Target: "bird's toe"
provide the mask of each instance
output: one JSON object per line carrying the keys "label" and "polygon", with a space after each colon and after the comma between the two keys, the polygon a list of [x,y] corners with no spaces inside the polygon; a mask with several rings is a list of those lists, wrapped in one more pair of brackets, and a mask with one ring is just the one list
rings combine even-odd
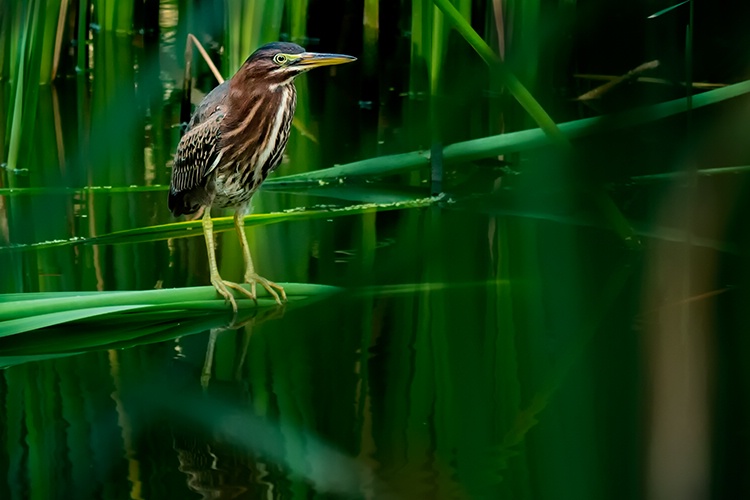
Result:
{"label": "bird's toe", "polygon": [[256,290],[256,284],[260,284],[279,305],[281,305],[282,301],[287,301],[287,297],[283,287],[255,273],[245,275],[245,281],[250,284],[254,294]]}
{"label": "bird's toe", "polygon": [[238,307],[235,299],[233,295],[229,290],[225,281],[219,279],[217,280],[212,280],[212,284],[216,290],[218,294],[222,296],[231,306],[234,313],[236,314],[238,310]]}

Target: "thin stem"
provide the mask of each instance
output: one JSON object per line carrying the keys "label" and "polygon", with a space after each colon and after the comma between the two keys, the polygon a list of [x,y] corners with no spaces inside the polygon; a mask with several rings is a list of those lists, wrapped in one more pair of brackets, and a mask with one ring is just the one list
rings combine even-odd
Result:
{"label": "thin stem", "polygon": [[506,86],[511,93],[531,117],[547,135],[560,145],[569,146],[569,142],[559,130],[556,124],[531,94],[516,77],[513,73],[509,71],[500,59],[489,46],[464,18],[456,8],[447,0],[433,0],[434,4],[443,12],[457,30],[484,60],[490,68]]}

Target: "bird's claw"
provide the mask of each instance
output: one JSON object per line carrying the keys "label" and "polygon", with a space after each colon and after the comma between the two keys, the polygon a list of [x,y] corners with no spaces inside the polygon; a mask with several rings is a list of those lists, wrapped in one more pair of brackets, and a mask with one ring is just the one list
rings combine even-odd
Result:
{"label": "bird's claw", "polygon": [[267,279],[262,277],[256,273],[247,273],[245,276],[245,282],[250,284],[252,297],[257,297],[256,291],[256,287],[258,283],[273,297],[277,304],[282,305],[282,300],[286,303],[287,297],[283,287]]}
{"label": "bird's claw", "polygon": [[235,288],[236,284],[231,282],[225,281],[219,278],[211,280],[212,284],[216,290],[225,300],[225,301],[230,303],[233,311],[236,317],[238,311],[238,307],[235,299],[233,295],[229,290],[229,288]]}
{"label": "bird's claw", "polygon": [[257,304],[257,290],[256,286],[258,282],[263,286],[279,305],[287,301],[287,296],[283,287],[254,273],[245,276],[245,281],[249,284],[251,289],[248,290],[238,283],[224,280],[220,278],[212,279],[212,284],[218,293],[228,302],[229,302],[236,317],[238,310],[237,303],[235,297],[229,289],[235,290],[253,301]]}

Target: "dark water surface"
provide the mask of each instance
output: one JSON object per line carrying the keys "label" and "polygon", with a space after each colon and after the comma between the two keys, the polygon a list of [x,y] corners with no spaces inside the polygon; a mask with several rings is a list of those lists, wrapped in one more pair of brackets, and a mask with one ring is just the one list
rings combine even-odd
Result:
{"label": "dark water surface", "polygon": [[[106,337],[108,329],[61,329],[0,339],[0,427],[0,498],[150,499],[187,498],[504,498],[550,499],[719,498],[744,488],[736,473],[747,465],[747,333],[744,204],[745,177],[703,180],[687,194],[681,181],[637,187],[624,182],[611,192],[639,231],[640,249],[621,240],[596,213],[589,197],[570,185],[555,154],[541,153],[514,159],[527,174],[512,178],[473,164],[451,166],[446,173],[447,196],[426,207],[284,222],[247,229],[258,272],[278,282],[318,283],[340,287],[338,294],[283,310],[246,310],[247,325],[228,330],[231,314],[156,319],[185,329],[164,339],[150,333],[111,348],[68,352],[64,338],[79,335]],[[129,37],[96,39],[93,78],[68,79],[40,92],[37,133],[24,186],[47,188],[43,193],[0,196],[3,246],[85,237],[172,222],[165,203],[171,157],[179,137],[179,66],[170,29],[159,43],[142,46]],[[280,175],[307,171],[382,154],[423,149],[424,103],[397,94],[374,111],[359,92],[357,69],[342,68],[302,77],[298,118],[315,142],[295,128]],[[2,252],[1,292],[138,290],[204,285],[209,282],[204,240],[199,232],[192,237]],[[327,194],[265,188],[254,200],[255,214],[301,207],[430,197],[429,186],[416,174],[404,174],[375,183],[356,182],[328,187]],[[227,280],[241,277],[241,252],[233,232],[218,236],[220,271]],[[593,170],[622,162],[619,143],[590,154]],[[39,345],[38,360],[13,354]],[[660,163],[661,154],[644,152],[640,160]],[[713,131],[699,134],[709,146]],[[700,207],[685,219],[684,207]]]}

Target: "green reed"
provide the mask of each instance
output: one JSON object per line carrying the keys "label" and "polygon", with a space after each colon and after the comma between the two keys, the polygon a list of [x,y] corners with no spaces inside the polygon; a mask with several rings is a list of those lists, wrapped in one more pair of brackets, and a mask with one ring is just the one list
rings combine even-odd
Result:
{"label": "green reed", "polygon": [[567,142],[561,135],[555,123],[528,90],[518,79],[499,59],[495,53],[454,6],[447,0],[433,0],[436,6],[443,12],[458,31],[498,76],[511,93],[541,129],[555,141],[566,146]]}
{"label": "green reed", "polygon": [[[114,314],[120,321],[128,322],[140,318],[132,313],[150,313],[150,321],[164,319],[157,313],[167,313],[171,311],[183,311],[183,313],[207,311],[229,311],[231,306],[218,296],[211,286],[120,292],[60,292],[12,294],[0,295],[0,337],[5,337],[52,326],[109,316],[100,320],[112,321]],[[311,296],[320,296],[335,292],[334,288],[321,285],[295,284],[284,284],[291,302],[303,300]],[[258,307],[276,307],[276,302],[267,296],[265,291],[259,290]],[[253,306],[253,301],[243,299],[238,302],[244,306]]]}
{"label": "green reed", "polygon": [[[7,182],[10,187],[18,185],[17,173],[28,171],[31,163],[29,155],[33,148],[31,140],[36,124],[35,118],[39,96],[39,85],[50,84],[56,76],[60,64],[61,46],[68,41],[63,39],[66,28],[67,13],[72,4],[67,0],[30,0],[26,2],[2,2],[0,16],[0,78],[10,82],[10,100],[5,147],[6,154]],[[130,33],[133,23],[133,2],[118,2],[111,0],[95,0],[93,3],[83,0],[77,4],[77,69],[81,72],[87,71],[87,43],[89,35],[89,13],[92,12],[102,31],[109,32]]]}
{"label": "green reed", "polygon": [[280,31],[284,0],[276,0],[268,2],[247,2],[239,0],[227,0],[226,5],[226,47],[224,59],[225,63],[223,74],[228,77],[241,66],[242,62],[257,48],[264,43],[277,40]]}
{"label": "green reed", "polygon": [[134,7],[135,2],[131,1],[105,0],[93,0],[94,12],[101,30],[107,32],[128,33],[132,32]]}

